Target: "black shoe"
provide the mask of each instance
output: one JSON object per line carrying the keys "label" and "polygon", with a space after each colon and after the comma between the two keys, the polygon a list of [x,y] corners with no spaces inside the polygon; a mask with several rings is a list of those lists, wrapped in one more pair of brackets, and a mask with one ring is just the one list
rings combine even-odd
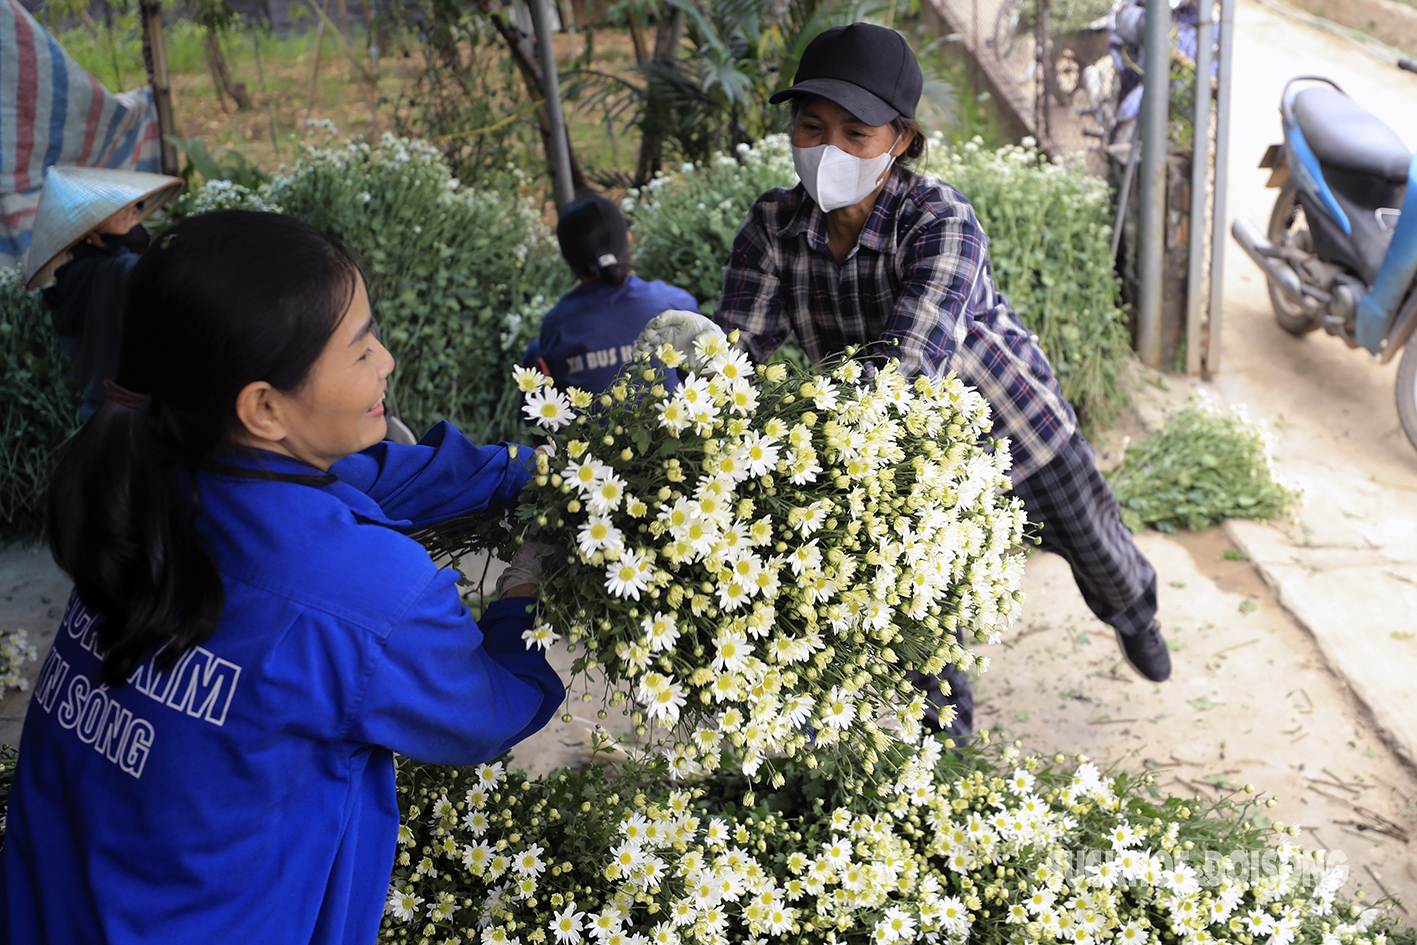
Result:
{"label": "black shoe", "polygon": [[1145,678],[1155,682],[1165,681],[1171,675],[1171,662],[1168,648],[1161,634],[1159,622],[1154,619],[1146,628],[1133,634],[1124,634],[1119,630],[1115,630],[1118,645],[1130,666]]}

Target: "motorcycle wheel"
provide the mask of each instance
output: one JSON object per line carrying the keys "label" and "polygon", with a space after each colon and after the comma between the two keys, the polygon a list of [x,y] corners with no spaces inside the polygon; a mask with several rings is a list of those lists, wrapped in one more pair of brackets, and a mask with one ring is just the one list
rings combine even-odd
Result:
{"label": "motorcycle wheel", "polygon": [[1409,342],[1406,346],[1397,371],[1396,388],[1396,398],[1399,417],[1404,431],[1412,445],[1417,449],[1417,345]]}
{"label": "motorcycle wheel", "polygon": [[[1270,219],[1267,234],[1269,241],[1279,246],[1291,245],[1307,253],[1313,253],[1313,243],[1303,209],[1298,200],[1297,188],[1292,179],[1283,185],[1277,198]],[[1319,325],[1318,317],[1287,297],[1272,280],[1267,279],[1268,292],[1276,319],[1281,328],[1293,335],[1300,336],[1316,329]]]}

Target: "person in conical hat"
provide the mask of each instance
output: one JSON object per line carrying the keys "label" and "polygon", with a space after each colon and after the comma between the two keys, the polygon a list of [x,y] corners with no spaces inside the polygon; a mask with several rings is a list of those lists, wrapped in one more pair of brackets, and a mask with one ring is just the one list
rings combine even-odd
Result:
{"label": "person in conical hat", "polygon": [[104,381],[115,377],[118,362],[123,300],[128,276],[149,240],[141,221],[179,193],[184,183],[176,177],[114,169],[52,166],[48,168],[22,273],[27,288],[37,288],[54,279],[43,294],[57,338],[74,365],[83,396],[79,419],[85,422],[104,402]]}

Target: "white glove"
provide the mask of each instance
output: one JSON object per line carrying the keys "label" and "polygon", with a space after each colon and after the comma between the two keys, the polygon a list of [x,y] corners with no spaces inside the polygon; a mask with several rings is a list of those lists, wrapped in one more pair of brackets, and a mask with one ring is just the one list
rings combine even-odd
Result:
{"label": "white glove", "polygon": [[522,544],[514,554],[508,565],[498,577],[495,587],[495,594],[498,599],[503,597],[507,589],[524,584],[540,585],[542,573],[538,552],[543,548],[543,542],[528,540]]}
{"label": "white glove", "polygon": [[685,356],[685,365],[689,370],[702,371],[705,366],[699,357],[694,344],[695,340],[705,333],[712,333],[722,337],[724,333],[721,328],[708,318],[697,313],[684,310],[668,310],[653,318],[641,332],[635,344],[635,354],[653,354],[656,347],[665,343]]}

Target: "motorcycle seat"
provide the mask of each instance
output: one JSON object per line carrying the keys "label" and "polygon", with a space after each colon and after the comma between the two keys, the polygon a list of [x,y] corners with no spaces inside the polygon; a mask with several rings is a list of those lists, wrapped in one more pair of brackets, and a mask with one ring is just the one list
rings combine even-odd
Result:
{"label": "motorcycle seat", "polygon": [[1389,127],[1336,88],[1314,87],[1299,92],[1294,100],[1293,110],[1304,138],[1320,161],[1345,170],[1381,178],[1393,184],[1406,183],[1412,153]]}

